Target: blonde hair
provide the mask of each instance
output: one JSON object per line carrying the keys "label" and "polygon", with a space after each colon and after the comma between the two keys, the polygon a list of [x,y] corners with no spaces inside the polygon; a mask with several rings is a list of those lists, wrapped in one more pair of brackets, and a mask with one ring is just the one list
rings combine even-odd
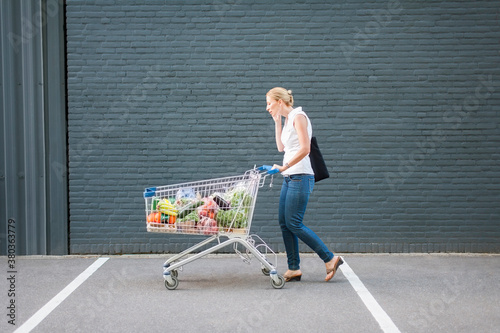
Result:
{"label": "blonde hair", "polygon": [[286,90],[285,88],[279,87],[275,87],[268,91],[269,92],[265,95],[277,101],[282,100],[288,106],[293,106],[294,102],[293,96],[291,90]]}

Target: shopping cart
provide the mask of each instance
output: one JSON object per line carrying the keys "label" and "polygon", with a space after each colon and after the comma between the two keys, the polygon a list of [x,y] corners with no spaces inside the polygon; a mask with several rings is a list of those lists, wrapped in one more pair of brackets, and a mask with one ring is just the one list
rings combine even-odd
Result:
{"label": "shopping cart", "polygon": [[[246,171],[243,175],[213,179],[156,187],[146,188],[144,194],[148,232],[204,235],[209,237],[186,250],[168,259],[163,266],[163,274],[166,288],[170,290],[176,289],[178,285],[178,269],[191,262],[229,245],[233,245],[233,249],[246,263],[250,263],[251,254],[260,261],[262,273],[271,277],[271,285],[278,290],[283,287],[285,283],[284,277],[277,273],[277,256],[267,244],[256,234],[249,235],[256,200],[259,188],[263,187],[267,176],[279,171],[268,166],[264,166]],[[217,242],[213,246],[200,252],[195,252],[213,242]],[[274,263],[269,262],[267,256],[274,256]],[[245,252],[240,252],[240,246],[246,248]]]}

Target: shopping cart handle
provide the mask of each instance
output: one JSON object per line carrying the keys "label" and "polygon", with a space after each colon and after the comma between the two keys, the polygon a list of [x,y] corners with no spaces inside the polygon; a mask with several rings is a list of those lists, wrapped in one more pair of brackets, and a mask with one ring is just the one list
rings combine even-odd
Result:
{"label": "shopping cart handle", "polygon": [[150,188],[146,188],[144,192],[144,198],[152,197],[155,196],[156,192],[156,187],[152,187]]}
{"label": "shopping cart handle", "polygon": [[267,173],[271,175],[274,174],[278,173],[280,171],[277,169],[273,169],[273,167],[268,165],[264,165],[260,167],[256,170],[265,171],[263,170],[267,171]]}

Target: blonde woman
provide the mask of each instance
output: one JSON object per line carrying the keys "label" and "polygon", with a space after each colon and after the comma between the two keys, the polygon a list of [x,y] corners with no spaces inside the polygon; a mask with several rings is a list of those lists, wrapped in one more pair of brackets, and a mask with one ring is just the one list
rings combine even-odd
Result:
{"label": "blonde woman", "polygon": [[[334,255],[314,232],[303,224],[303,219],[308,201],[314,186],[314,176],[309,157],[312,129],[311,122],[301,107],[293,108],[294,103],[292,91],[279,87],[271,89],[266,95],[267,109],[275,122],[275,138],[278,151],[284,152],[283,165],[273,165],[273,169],[278,169],[284,177],[279,203],[279,222],[286,250],[288,265],[288,271],[283,275],[286,281],[300,281],[302,274],[300,270],[300,260],[298,238],[318,254],[325,264],[327,274],[324,281],[331,281],[339,266],[343,263],[342,258]],[[282,117],[286,118],[282,125]]]}

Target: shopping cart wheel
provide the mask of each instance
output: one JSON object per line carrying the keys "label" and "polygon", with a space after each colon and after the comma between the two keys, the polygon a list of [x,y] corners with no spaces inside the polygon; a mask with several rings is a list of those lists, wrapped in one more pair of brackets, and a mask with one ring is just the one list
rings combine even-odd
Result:
{"label": "shopping cart wheel", "polygon": [[178,276],[178,272],[175,268],[174,270],[170,271],[171,275],[177,278]]}
{"label": "shopping cart wheel", "polygon": [[267,276],[271,275],[270,274],[270,270],[265,267],[262,267],[262,273]]}
{"label": "shopping cart wheel", "polygon": [[285,280],[283,276],[277,274],[276,273],[274,277],[271,277],[271,285],[276,289],[282,289],[285,284]]}
{"label": "shopping cart wheel", "polygon": [[169,278],[165,279],[165,287],[170,290],[173,290],[177,288],[179,283],[179,282],[176,276],[171,275]]}

